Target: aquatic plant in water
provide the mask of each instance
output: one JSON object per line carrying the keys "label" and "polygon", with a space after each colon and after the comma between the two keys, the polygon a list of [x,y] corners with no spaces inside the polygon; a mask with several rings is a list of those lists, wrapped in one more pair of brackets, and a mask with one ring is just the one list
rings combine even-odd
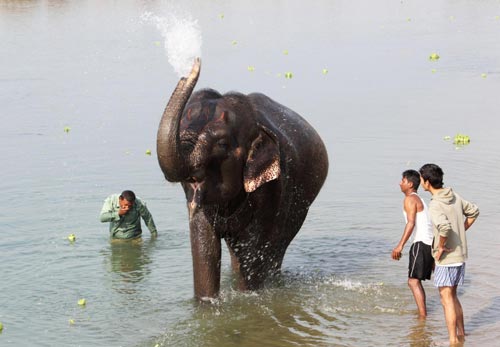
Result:
{"label": "aquatic plant in water", "polygon": [[433,52],[435,53],[431,53],[429,57],[429,60],[434,61],[436,61],[440,59],[440,57],[437,53]]}
{"label": "aquatic plant in water", "polygon": [[455,136],[453,142],[455,145],[456,146],[455,149],[459,149],[462,148],[462,147],[470,144],[470,137],[467,135],[462,134],[458,134],[456,135]]}

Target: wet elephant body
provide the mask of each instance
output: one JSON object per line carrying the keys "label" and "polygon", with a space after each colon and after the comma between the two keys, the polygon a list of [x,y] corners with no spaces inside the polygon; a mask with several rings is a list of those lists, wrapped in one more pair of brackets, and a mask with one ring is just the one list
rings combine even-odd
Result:
{"label": "wet elephant body", "polygon": [[211,89],[205,89],[192,93],[199,74],[200,64],[197,60],[190,75],[180,81],[168,104],[159,127],[157,148],[159,162],[167,180],[181,183],[185,192],[189,214],[190,237],[192,249],[195,296],[199,298],[213,297],[218,294],[220,286],[221,239],[225,239],[231,256],[232,267],[238,279],[238,288],[242,290],[258,289],[269,276],[279,272],[287,247],[301,227],[309,208],[322,186],[328,172],[328,160],[325,146],[316,131],[298,114],[264,95],[258,93],[247,95],[236,93],[221,94]]}

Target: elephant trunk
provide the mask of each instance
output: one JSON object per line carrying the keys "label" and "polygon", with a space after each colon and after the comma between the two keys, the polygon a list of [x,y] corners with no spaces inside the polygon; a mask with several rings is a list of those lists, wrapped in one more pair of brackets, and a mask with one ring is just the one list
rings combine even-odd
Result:
{"label": "elephant trunk", "polygon": [[186,104],[197,82],[200,72],[201,62],[199,58],[196,58],[189,76],[181,78],[171,96],[161,119],[157,135],[157,152],[159,164],[163,172],[166,179],[171,182],[178,182],[187,178],[188,173],[188,169],[184,159],[181,154],[180,150],[179,127],[180,119]]}

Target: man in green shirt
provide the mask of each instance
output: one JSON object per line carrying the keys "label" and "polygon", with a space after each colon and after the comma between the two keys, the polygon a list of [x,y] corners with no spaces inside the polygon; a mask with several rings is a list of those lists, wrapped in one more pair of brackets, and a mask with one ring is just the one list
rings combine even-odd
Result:
{"label": "man in green shirt", "polygon": [[140,217],[142,217],[147,226],[150,231],[152,236],[157,236],[157,230],[152,217],[144,202],[135,196],[134,192],[125,189],[120,195],[114,194],[106,198],[100,214],[100,222],[110,222],[110,237],[117,239],[131,239],[140,237],[142,233]]}

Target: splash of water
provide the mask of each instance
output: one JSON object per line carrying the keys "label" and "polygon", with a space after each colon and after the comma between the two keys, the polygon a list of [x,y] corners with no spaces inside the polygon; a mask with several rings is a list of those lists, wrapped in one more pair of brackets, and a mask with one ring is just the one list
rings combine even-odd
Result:
{"label": "splash of water", "polygon": [[196,57],[201,57],[201,52],[202,40],[201,29],[197,21],[193,19],[188,15],[181,16],[175,15],[157,16],[150,12],[146,12],[140,17],[144,22],[154,24],[160,32],[164,39],[164,46],[168,61],[174,69],[179,78],[187,75],[192,67],[193,62]]}

